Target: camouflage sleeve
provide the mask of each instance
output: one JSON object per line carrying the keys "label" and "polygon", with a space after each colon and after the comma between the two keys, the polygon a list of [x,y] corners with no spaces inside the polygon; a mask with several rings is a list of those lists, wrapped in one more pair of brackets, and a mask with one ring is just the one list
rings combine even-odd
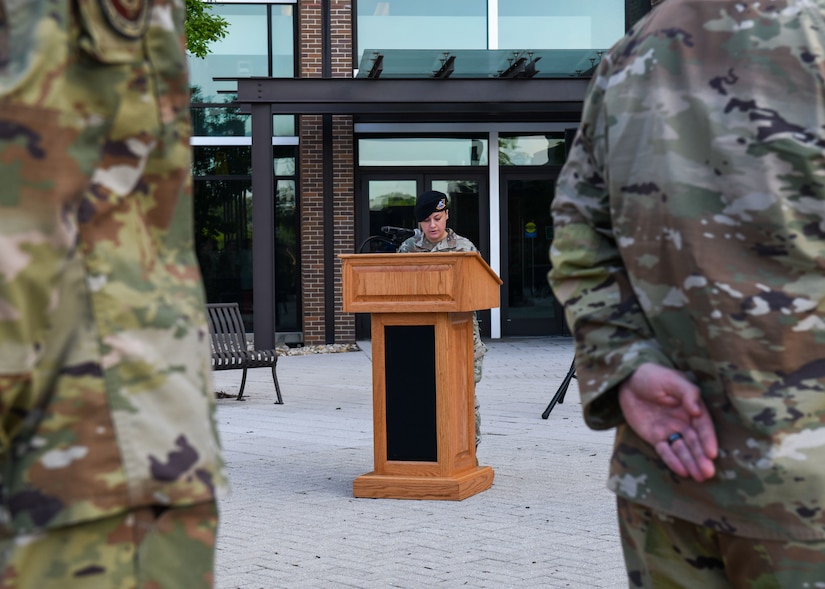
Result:
{"label": "camouflage sleeve", "polygon": [[576,340],[576,367],[586,423],[594,429],[607,429],[623,422],[616,396],[617,386],[641,364],[649,362],[670,366],[670,362],[660,351],[630,283],[618,244],[613,236],[610,208],[610,197],[604,164],[609,118],[603,107],[603,100],[610,73],[610,59],[606,56],[593,79],[583,111],[581,125],[560,176],[552,206],[554,237],[550,251],[552,266],[548,279],[560,303],[564,305],[567,320]]}
{"label": "camouflage sleeve", "polygon": [[414,237],[410,237],[401,244],[398,249],[396,253],[410,253],[415,251],[415,241]]}

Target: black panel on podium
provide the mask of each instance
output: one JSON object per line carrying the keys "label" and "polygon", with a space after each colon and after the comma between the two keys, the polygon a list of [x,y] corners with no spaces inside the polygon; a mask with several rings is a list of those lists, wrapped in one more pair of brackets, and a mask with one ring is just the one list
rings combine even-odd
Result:
{"label": "black panel on podium", "polygon": [[387,325],[384,330],[385,336],[387,458],[402,461],[422,461],[437,462],[436,393],[435,362],[435,334],[433,325],[409,326]]}

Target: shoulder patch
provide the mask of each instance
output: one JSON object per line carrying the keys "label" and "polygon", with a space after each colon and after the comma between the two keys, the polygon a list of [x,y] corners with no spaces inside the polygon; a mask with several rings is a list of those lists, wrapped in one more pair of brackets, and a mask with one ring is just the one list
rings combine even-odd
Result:
{"label": "shoulder patch", "polygon": [[130,39],[141,38],[148,28],[150,4],[149,0],[98,0],[105,16],[110,25],[118,34]]}

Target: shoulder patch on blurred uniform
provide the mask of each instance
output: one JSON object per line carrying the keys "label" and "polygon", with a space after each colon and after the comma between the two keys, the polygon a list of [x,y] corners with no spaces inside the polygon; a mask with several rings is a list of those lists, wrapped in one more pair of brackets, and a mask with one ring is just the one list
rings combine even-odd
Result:
{"label": "shoulder patch on blurred uniform", "polygon": [[127,38],[134,39],[141,37],[147,30],[149,18],[150,0],[98,0],[103,11],[109,23],[115,31]]}

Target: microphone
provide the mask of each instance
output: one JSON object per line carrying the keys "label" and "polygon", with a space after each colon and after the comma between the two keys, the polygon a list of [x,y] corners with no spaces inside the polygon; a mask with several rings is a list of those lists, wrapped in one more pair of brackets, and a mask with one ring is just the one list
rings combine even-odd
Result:
{"label": "microphone", "polygon": [[421,231],[417,229],[416,230],[391,226],[382,226],[380,231],[395,240],[404,240],[417,235]]}

